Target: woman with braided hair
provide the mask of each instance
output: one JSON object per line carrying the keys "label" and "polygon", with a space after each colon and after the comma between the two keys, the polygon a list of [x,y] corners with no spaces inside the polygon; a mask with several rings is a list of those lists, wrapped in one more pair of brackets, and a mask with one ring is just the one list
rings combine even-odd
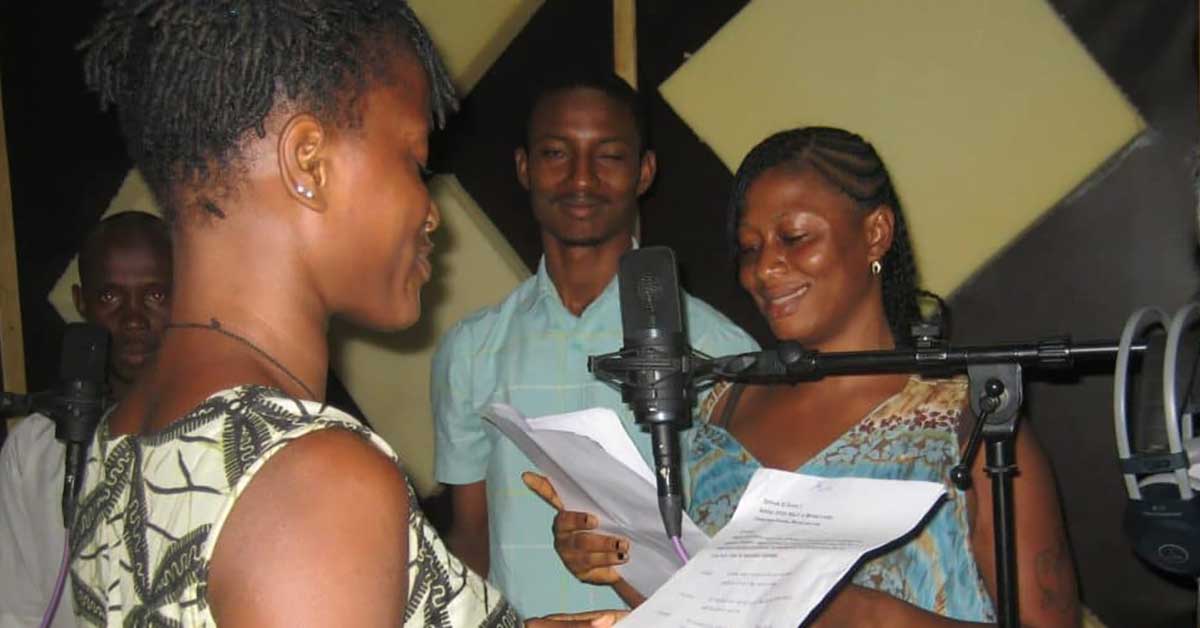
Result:
{"label": "woman with braided hair", "polygon": [[[83,45],[87,80],[105,105],[115,105],[129,150],[173,226],[175,282],[170,321],[156,358],[97,430],[69,539],[73,596],[80,619],[87,625],[358,626],[517,626],[517,616],[493,588],[449,553],[419,510],[399,460],[383,440],[348,415],[323,403],[328,365],[327,331],[331,316],[343,316],[378,330],[410,327],[420,315],[420,290],[430,277],[430,236],[440,221],[425,184],[429,132],[456,106],[452,86],[423,26],[400,0],[111,0],[93,34]],[[590,624],[580,617],[569,621],[533,620],[526,626]]]}
{"label": "woman with braided hair", "polygon": [[[691,435],[687,461],[691,477],[690,516],[711,535],[727,524],[754,471],[763,466],[819,476],[922,480],[946,483],[948,495],[913,539],[862,564],[816,619],[815,626],[935,626],[994,621],[995,579],[991,487],[979,455],[972,466],[973,490],[961,492],[948,481],[971,427],[964,378],[934,379],[889,374],[833,377],[787,386],[719,385],[708,398],[701,423]],[[776,133],[750,151],[736,174],[727,223],[742,283],[777,337],[823,352],[888,350],[911,343],[911,325],[918,321],[916,270],[904,215],[885,166],[872,145],[858,135],[836,128],[810,127]],[[1078,626],[1079,608],[1073,571],[1049,465],[1030,432],[1019,432],[1016,447],[1021,472],[1014,482],[1021,622],[1031,626]],[[565,565],[583,581],[611,584],[633,605],[641,601],[612,568],[629,558],[628,541],[590,532],[596,518],[561,510],[554,522],[556,545]],[[547,500],[556,498],[545,480],[532,475],[526,481]]]}

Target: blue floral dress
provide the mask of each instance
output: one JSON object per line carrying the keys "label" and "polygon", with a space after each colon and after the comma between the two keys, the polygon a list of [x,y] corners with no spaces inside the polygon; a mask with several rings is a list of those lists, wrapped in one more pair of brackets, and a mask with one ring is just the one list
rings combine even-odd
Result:
{"label": "blue floral dress", "polygon": [[[861,564],[852,576],[854,584],[886,593],[939,615],[963,621],[995,622],[994,608],[971,551],[966,494],[948,483],[949,470],[959,462],[959,426],[965,410],[966,379],[924,379],[912,377],[901,391],[890,398],[794,472],[825,477],[850,477],[933,481],[947,484],[947,499],[940,503],[917,535],[906,543]],[[721,397],[735,390],[722,416],[696,426],[688,459],[691,482],[690,516],[707,534],[714,535],[730,519],[750,479],[761,464],[724,429],[737,399],[737,386],[722,385],[709,396],[703,416],[711,416],[711,410]]]}

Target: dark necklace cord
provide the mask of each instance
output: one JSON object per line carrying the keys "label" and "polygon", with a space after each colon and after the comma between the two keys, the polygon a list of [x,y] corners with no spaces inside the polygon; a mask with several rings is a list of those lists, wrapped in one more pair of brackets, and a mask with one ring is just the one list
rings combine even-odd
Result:
{"label": "dark necklace cord", "polygon": [[305,392],[309,399],[316,401],[317,397],[311,389],[299,378],[288,369],[278,360],[248,339],[223,327],[218,319],[213,317],[208,324],[188,322],[166,324],[166,329],[194,329],[214,331],[239,342],[250,348],[284,374]]}

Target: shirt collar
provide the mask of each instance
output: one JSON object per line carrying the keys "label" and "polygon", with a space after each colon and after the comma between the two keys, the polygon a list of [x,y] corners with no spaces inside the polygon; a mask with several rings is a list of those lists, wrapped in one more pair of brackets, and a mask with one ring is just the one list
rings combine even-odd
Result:
{"label": "shirt collar", "polygon": [[[563,305],[557,289],[549,275],[544,253],[539,261],[537,272],[535,276],[535,296],[529,303],[527,310],[530,310],[539,303],[545,302],[553,305],[568,315],[574,317],[567,311]],[[602,292],[592,304],[584,312],[584,316],[596,309],[594,306],[603,305],[606,301],[611,300],[612,295],[618,290],[617,283],[617,277],[615,273]],[[636,237],[632,237],[632,249],[638,249],[641,245]]]}

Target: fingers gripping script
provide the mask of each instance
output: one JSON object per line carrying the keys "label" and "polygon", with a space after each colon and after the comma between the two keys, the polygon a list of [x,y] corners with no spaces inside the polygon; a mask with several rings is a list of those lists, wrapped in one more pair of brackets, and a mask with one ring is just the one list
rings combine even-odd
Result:
{"label": "fingers gripping script", "polygon": [[760,468],[752,478],[730,522],[710,540],[689,520],[684,521],[684,543],[694,557],[681,567],[660,527],[653,475],[611,410],[597,409],[527,420],[509,406],[493,405],[488,419],[519,446],[553,483],[567,509],[593,513],[600,519],[602,531],[631,538],[630,562],[620,567],[623,578],[649,598],[620,623],[631,628],[673,626],[708,628],[795,626],[801,624],[868,554],[886,547],[914,532],[946,492],[942,484],[928,482],[819,477]]}

